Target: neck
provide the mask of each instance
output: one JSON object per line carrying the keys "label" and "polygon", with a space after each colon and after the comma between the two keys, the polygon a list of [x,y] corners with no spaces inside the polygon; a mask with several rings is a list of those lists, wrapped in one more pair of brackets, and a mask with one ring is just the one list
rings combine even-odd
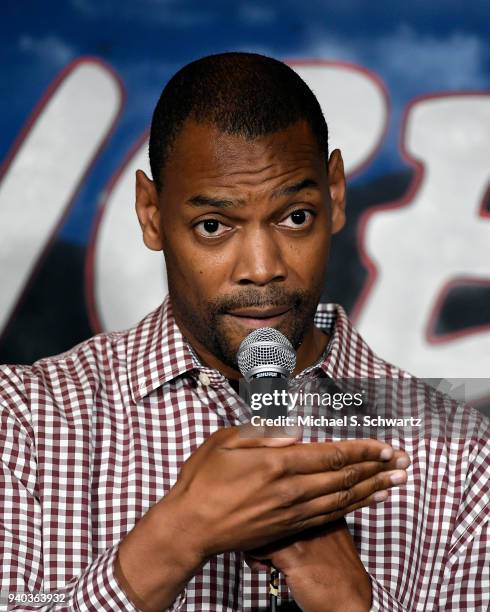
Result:
{"label": "neck", "polygon": [[[297,374],[306,368],[316,363],[323,353],[330,337],[312,324],[305,335],[302,343],[298,349],[296,355],[296,366],[293,375]],[[182,333],[187,339],[203,364],[219,371],[227,378],[233,380],[237,380],[241,378],[241,373],[232,367],[224,363],[188,332],[185,327],[179,324]]]}
{"label": "neck", "polygon": [[295,375],[314,364],[315,364],[322,355],[330,338],[328,335],[318,328],[312,325],[305,337],[297,352],[296,366],[293,375]]}

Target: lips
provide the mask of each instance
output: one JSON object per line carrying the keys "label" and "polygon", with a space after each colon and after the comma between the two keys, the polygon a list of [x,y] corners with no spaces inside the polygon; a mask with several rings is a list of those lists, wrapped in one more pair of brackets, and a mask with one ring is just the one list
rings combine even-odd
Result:
{"label": "lips", "polygon": [[292,306],[286,305],[281,305],[281,306],[262,308],[246,308],[233,310],[228,312],[227,314],[237,317],[251,319],[265,319],[277,317],[284,314],[290,310]]}

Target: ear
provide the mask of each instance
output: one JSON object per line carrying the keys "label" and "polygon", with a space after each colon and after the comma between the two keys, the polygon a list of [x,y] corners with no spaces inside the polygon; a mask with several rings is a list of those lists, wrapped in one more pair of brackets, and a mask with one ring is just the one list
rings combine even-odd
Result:
{"label": "ear", "polygon": [[340,150],[336,149],[331,153],[328,165],[328,173],[329,189],[331,204],[331,218],[332,226],[331,233],[334,234],[338,232],[343,228],[346,219],[345,215],[346,197],[346,185],[343,161]]}
{"label": "ear", "polygon": [[136,200],[135,207],[140,226],[142,230],[144,243],[149,249],[157,251],[163,250],[163,242],[161,234],[160,217],[160,210],[158,196],[155,184],[142,170],[136,170]]}

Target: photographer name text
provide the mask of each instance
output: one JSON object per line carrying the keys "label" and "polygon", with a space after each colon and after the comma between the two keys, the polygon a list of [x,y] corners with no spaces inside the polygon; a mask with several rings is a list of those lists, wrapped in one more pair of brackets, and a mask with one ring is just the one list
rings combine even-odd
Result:
{"label": "photographer name text", "polygon": [[356,415],[346,415],[339,417],[335,417],[304,415],[299,415],[295,417],[283,416],[279,416],[272,418],[262,417],[258,415],[254,415],[251,420],[251,425],[259,427],[271,426],[290,427],[296,426],[317,427],[363,427],[420,427],[422,419],[414,417],[393,418],[378,416],[364,415],[360,417]]}

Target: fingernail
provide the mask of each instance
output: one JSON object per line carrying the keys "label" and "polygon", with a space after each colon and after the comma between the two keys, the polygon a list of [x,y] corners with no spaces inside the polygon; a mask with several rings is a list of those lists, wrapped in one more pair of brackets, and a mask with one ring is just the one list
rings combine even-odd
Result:
{"label": "fingernail", "polygon": [[383,491],[379,491],[373,494],[373,500],[376,502],[381,502],[386,500],[389,496],[389,495],[388,491],[384,490]]}
{"label": "fingernail", "polygon": [[399,457],[396,461],[395,464],[397,468],[405,469],[406,468],[410,465],[410,461],[408,457],[406,456],[401,456],[403,457]]}
{"label": "fingernail", "polygon": [[407,479],[407,475],[406,472],[402,471],[395,471],[389,474],[391,482],[396,485],[400,484],[405,483]]}
{"label": "fingernail", "polygon": [[386,448],[383,448],[379,456],[381,460],[387,460],[391,459],[394,453],[393,448],[389,447],[384,447]]}

